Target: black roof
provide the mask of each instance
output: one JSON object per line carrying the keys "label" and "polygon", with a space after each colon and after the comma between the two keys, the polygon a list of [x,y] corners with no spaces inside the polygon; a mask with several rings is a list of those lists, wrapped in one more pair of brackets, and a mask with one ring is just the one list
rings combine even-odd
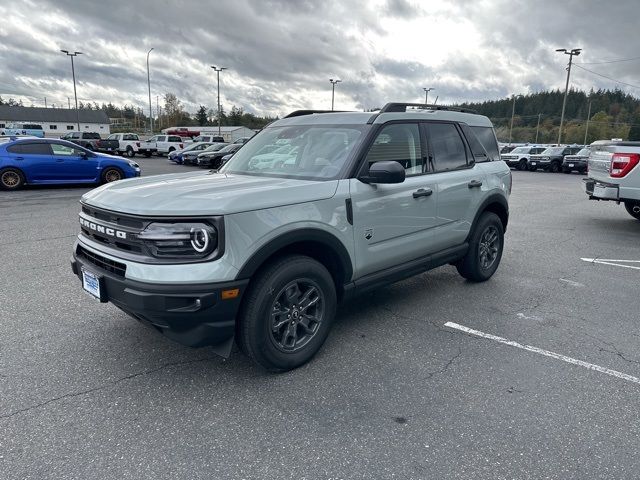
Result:
{"label": "black roof", "polygon": [[[49,108],[0,105],[0,120],[8,122],[49,123],[49,122],[76,123],[77,119],[75,109]],[[109,124],[110,120],[105,112],[100,110],[79,110],[79,118],[81,123],[90,123]]]}

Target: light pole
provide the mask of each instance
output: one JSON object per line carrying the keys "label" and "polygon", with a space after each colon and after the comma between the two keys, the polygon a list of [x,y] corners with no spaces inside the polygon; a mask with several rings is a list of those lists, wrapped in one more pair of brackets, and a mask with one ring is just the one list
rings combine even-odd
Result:
{"label": "light pole", "polygon": [[155,49],[153,48],[152,48],[148,51],[147,56],[147,65],[148,83],[148,87],[149,107],[150,129],[150,133],[153,134],[153,124],[152,105],[151,101],[150,80],[149,58],[150,53]]}
{"label": "light pole", "polygon": [[522,95],[514,95],[513,98],[512,113],[510,125],[509,141],[509,145],[511,144],[512,138],[512,132],[514,119],[515,109],[515,103],[517,98],[522,97]]}
{"label": "light pole", "polygon": [[334,104],[335,86],[336,84],[341,82],[341,80],[339,79],[335,79],[330,78],[329,80],[332,85],[332,94],[331,111],[335,110],[334,109]]}
{"label": "light pole", "polygon": [[425,92],[425,104],[428,104],[428,95],[429,91],[431,91],[435,89],[430,87],[429,88],[423,87],[423,89]]}
{"label": "light pole", "polygon": [[587,138],[589,126],[590,117],[591,107],[591,99],[589,99],[588,108],[587,120],[586,125],[584,141],[583,145],[587,145]]}
{"label": "light pole", "polygon": [[79,113],[78,106],[77,98],[76,85],[74,65],[74,57],[83,53],[75,51],[72,53],[66,50],[59,50],[63,53],[72,58],[71,59],[72,73],[74,89],[75,106],[76,112],[76,116],[78,131],[80,131]]}
{"label": "light pole", "polygon": [[227,67],[221,67],[211,66],[212,69],[217,72],[217,109],[218,115],[217,113],[218,121],[218,136],[222,135],[221,134],[221,117],[220,94],[220,72],[227,69]]}
{"label": "light pole", "polygon": [[535,142],[537,145],[538,141],[539,126],[540,124],[541,114],[539,112],[538,117],[538,119],[536,129],[536,133]]}
{"label": "light pole", "polygon": [[556,49],[556,52],[561,52],[570,56],[569,61],[567,69],[567,76],[566,81],[565,92],[562,109],[560,126],[559,131],[558,140],[558,144],[561,144],[561,140],[564,118],[569,83],[573,56],[577,56],[580,54],[582,49],[576,48],[569,51],[566,49]]}

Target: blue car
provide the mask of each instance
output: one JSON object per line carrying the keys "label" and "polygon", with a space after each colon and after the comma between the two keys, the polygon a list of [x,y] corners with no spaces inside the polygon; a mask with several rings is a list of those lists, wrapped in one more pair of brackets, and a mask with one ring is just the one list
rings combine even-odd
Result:
{"label": "blue car", "polygon": [[0,189],[15,190],[26,184],[78,184],[83,183],[100,184],[140,176],[141,171],[138,163],[110,155],[93,152],[68,141],[53,139],[6,137],[0,139]]}

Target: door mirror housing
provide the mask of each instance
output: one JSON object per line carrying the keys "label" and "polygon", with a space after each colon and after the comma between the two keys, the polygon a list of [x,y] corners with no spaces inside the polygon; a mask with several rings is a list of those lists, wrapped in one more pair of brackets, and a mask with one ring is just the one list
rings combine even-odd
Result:
{"label": "door mirror housing", "polygon": [[359,180],[365,183],[378,184],[392,184],[405,182],[405,169],[401,164],[395,161],[379,161],[370,165],[368,173],[364,176],[359,177]]}

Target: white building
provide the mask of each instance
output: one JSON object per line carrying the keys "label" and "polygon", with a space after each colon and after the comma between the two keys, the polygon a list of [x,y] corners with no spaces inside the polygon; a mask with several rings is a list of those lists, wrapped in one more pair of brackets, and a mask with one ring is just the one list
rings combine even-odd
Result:
{"label": "white building", "polygon": [[[38,124],[42,126],[46,137],[59,137],[70,131],[78,131],[76,109],[46,108],[0,105],[0,132],[11,123],[21,123]],[[96,132],[104,137],[110,134],[110,120],[104,111],[98,110],[84,110],[79,110],[80,130],[88,132]]]}

